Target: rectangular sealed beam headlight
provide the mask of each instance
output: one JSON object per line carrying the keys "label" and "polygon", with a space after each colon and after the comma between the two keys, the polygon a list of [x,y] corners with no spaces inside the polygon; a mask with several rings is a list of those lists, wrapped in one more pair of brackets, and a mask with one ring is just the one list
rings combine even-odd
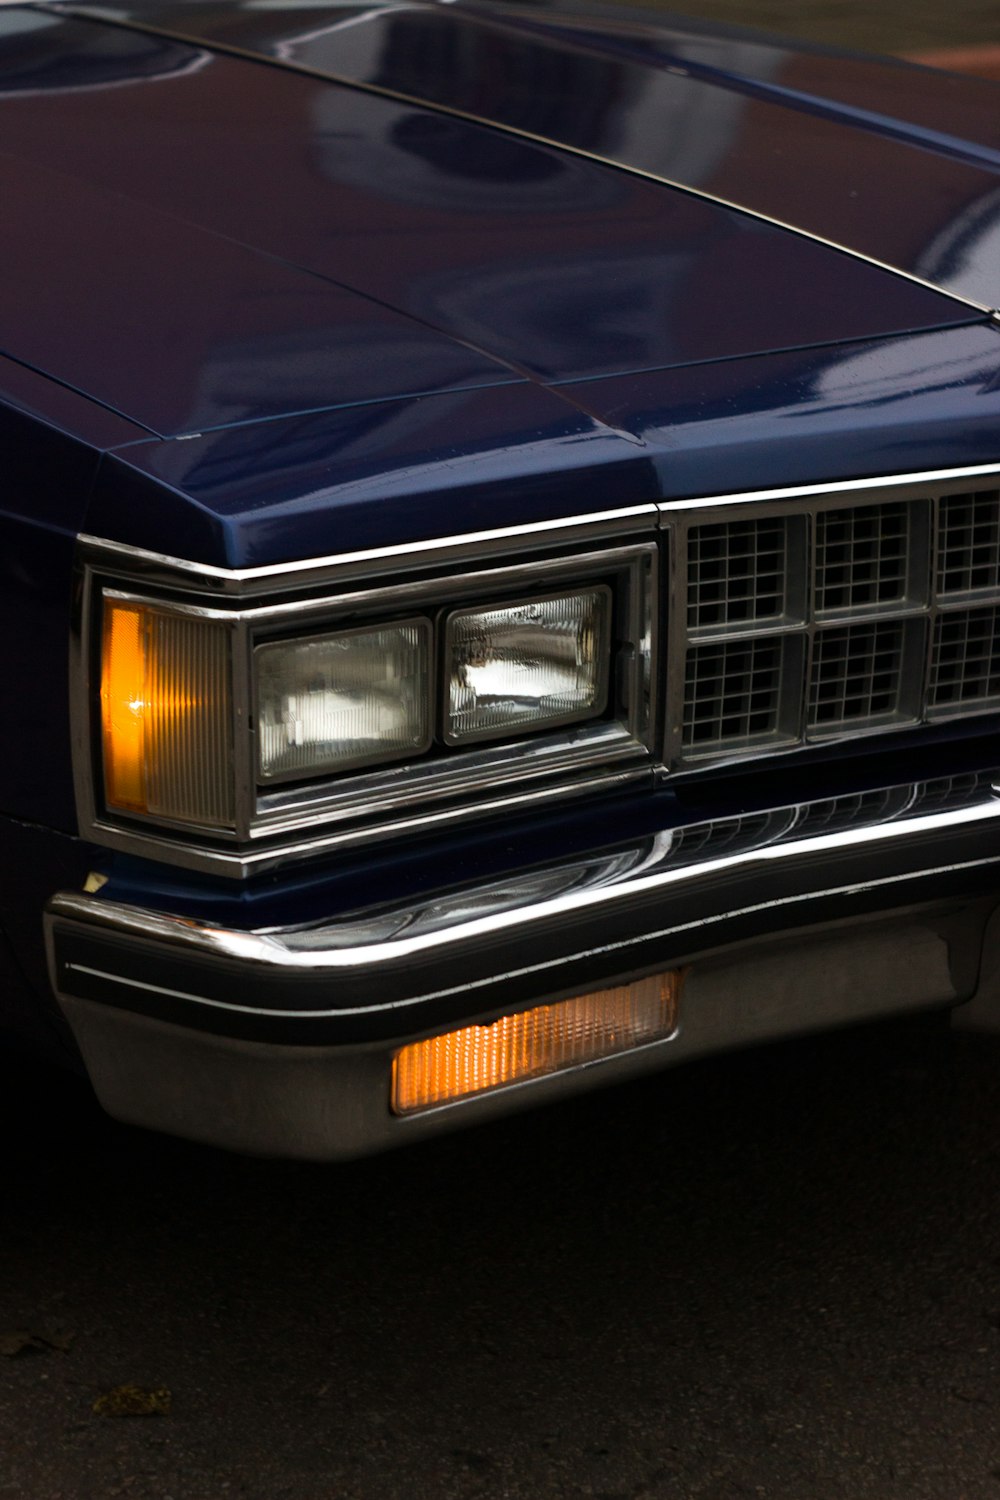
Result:
{"label": "rectangular sealed beam headlight", "polygon": [[404,1046],[394,1055],[390,1103],[395,1114],[408,1114],[618,1054],[674,1033],[683,971],[677,970],[505,1016],[488,1025],[472,1025]]}
{"label": "rectangular sealed beam headlight", "polygon": [[521,732],[562,726],[599,716],[607,704],[612,591],[604,584],[584,589],[496,607],[464,609],[452,613],[446,622],[445,669],[446,678],[445,741],[452,745],[513,735]]}
{"label": "rectangular sealed beam headlight", "polygon": [[105,801],[113,809],[211,827],[233,826],[234,796],[230,638],[226,624],[109,596],[104,599],[101,680],[101,713]]}
{"label": "rectangular sealed beam headlight", "polygon": [[258,754],[258,770],[261,781],[288,780],[412,757],[429,749],[432,733],[431,693],[432,627],[427,619],[414,619],[402,622],[336,632],[310,638],[259,645],[255,653]]}

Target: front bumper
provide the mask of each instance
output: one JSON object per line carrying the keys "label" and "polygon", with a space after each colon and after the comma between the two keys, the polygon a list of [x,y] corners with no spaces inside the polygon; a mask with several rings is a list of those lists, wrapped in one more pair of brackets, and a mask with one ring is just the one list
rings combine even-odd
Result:
{"label": "front bumper", "polygon": [[[977,991],[985,937],[1000,900],[1000,807],[990,774],[917,784],[669,829],[638,842],[518,876],[305,928],[238,930],[69,892],[53,898],[46,917],[50,978],[104,1107],[123,1120],[255,1154],[327,1159],[355,1156],[602,1082],[608,1082],[713,1050],[968,999]],[[661,971],[689,966],[675,1034],[632,1051],[401,1118],[389,1110],[389,1082],[394,1051],[412,1039]]]}

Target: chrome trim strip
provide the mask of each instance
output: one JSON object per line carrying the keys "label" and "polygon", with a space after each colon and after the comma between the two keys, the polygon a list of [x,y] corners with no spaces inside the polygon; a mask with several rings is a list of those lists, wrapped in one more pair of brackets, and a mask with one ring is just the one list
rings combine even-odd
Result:
{"label": "chrome trim strip", "polygon": [[149,572],[173,575],[170,580],[175,587],[194,586],[199,591],[251,594],[276,589],[288,578],[296,586],[358,574],[372,577],[397,568],[401,561],[410,559],[413,567],[447,563],[464,554],[479,557],[515,550],[521,540],[543,539],[557,545],[642,529],[668,519],[673,512],[709,507],[854,492],[1000,475],[999,463],[985,464],[752,491],[659,500],[631,507],[478,532],[434,538],[425,541],[245,568],[227,568],[196,562],[81,532],[77,542],[85,557],[142,578]]}
{"label": "chrome trim strip", "polygon": [[[591,956],[622,951],[641,942],[655,941],[687,932],[701,931],[732,919],[785,909],[799,904],[876,889],[914,879],[911,873],[852,883],[734,908],[690,922],[682,923],[533,964],[506,970],[503,978],[527,978]],[[377,1014],[402,1011],[410,1007],[489,987],[495,982],[492,976],[474,979],[378,1006],[340,1007],[331,1010],[252,1007],[210,998],[190,992],[176,990],[76,964],[67,964],[66,968],[122,986],[180,999],[216,1010],[284,1019],[321,1019],[339,1016]],[[999,855],[938,866],[920,873],[925,875],[946,874],[1000,864]],[[56,915],[72,915],[54,904],[64,898],[56,897],[52,908]],[[158,937],[167,935],[147,923],[149,931]],[[118,910],[123,913],[130,909],[123,907]]]}
{"label": "chrome trim strip", "polygon": [[[866,861],[875,859],[877,849],[938,839],[947,853],[953,836],[981,824],[1000,829],[1000,801],[994,793],[981,803],[944,813],[916,816],[828,834],[780,842],[678,868],[638,871],[607,884],[513,907],[499,900],[499,910],[462,920],[460,912],[455,924],[420,934],[380,940],[304,950],[294,946],[296,931],[241,931],[106,901],[87,894],[59,893],[47,907],[46,926],[54,987],[59,990],[52,956],[53,924],[63,920],[119,935],[164,942],[177,949],[212,959],[235,959],[261,971],[349,979],[352,974],[376,975],[394,965],[433,955],[436,973],[444,977],[451,962],[460,963],[463,949],[481,947],[487,939],[493,951],[518,952],[518,944],[534,937],[560,948],[556,955],[480,977],[465,974],[460,982],[372,1005],[303,1011],[313,1019],[356,1014],[392,1014],[447,996],[492,986],[498,980],[526,977],[581,960],[626,951],[636,945],[726,922],[735,917],[775,911],[832,897],[877,890],[920,878],[1000,865],[1000,853],[935,862],[885,875],[866,875],[770,900],[728,906],[721,882],[747,884],[774,863],[807,866],[819,856],[862,852]],[[718,908],[687,921],[602,940],[600,922],[680,887],[686,893],[702,887],[719,891]],[[596,940],[570,953],[558,945],[569,921],[584,921]],[[270,1011],[191,994],[183,997],[216,1009],[275,1016],[298,1014],[282,1010]],[[469,898],[468,892],[455,898],[457,904]]]}
{"label": "chrome trim strip", "polygon": [[847,496],[875,489],[890,489],[989,476],[1000,476],[1000,462],[989,464],[816,484],[810,484],[747,492],[708,495],[704,497],[662,500],[656,503],[661,518],[668,518],[673,512],[711,507],[841,494]]}
{"label": "chrome trim strip", "polygon": [[83,557],[97,566],[113,567],[145,582],[149,574],[157,575],[173,587],[248,596],[363,576],[371,579],[388,572],[397,572],[402,561],[410,570],[447,564],[467,558],[481,560],[517,551],[526,543],[541,542],[553,546],[571,545],[656,528],[658,506],[652,501],[641,505],[464,534],[450,535],[396,545],[247,568],[226,568],[196,562],[83,533],[77,538]]}
{"label": "chrome trim strip", "polygon": [[[321,855],[403,835],[444,828],[474,816],[487,818],[514,811],[521,811],[537,803],[610,791],[648,781],[652,766],[645,764],[576,777],[529,791],[409,817],[396,817],[389,822],[318,834],[261,848],[233,851],[180,843],[157,835],[153,829],[135,835],[96,817],[86,832],[93,841],[111,849],[155,859],[177,867],[240,880],[279,868],[294,859]],[[634,753],[625,745],[619,753],[631,761]]]}
{"label": "chrome trim strip", "polygon": [[217,41],[206,42],[179,30],[157,27],[128,18],[116,17],[85,6],[61,5],[59,13],[102,22],[174,40],[193,47],[303,74],[335,85],[454,118],[569,155],[620,171],[741,213],[837,251],[923,287],[989,317],[995,309],[937,285],[913,273],[863,253],[847,245],[803,229],[790,222],[763,213],[727,198],[633,165],[621,159],[588,150],[550,137],[467,111],[373,83],[319,69],[295,61]]}

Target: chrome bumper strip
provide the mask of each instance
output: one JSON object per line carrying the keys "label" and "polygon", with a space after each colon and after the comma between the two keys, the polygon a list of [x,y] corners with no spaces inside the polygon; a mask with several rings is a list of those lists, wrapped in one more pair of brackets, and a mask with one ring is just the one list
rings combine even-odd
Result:
{"label": "chrome bumper strip", "polygon": [[[992,886],[1000,859],[1000,805],[989,776],[947,785],[947,793],[965,804],[940,810],[943,782],[924,783],[873,795],[881,814],[859,825],[810,835],[810,829],[838,817],[838,802],[853,803],[859,819],[871,816],[855,797],[666,830],[650,839],[591,858],[411,904],[308,928],[243,931],[73,893],[54,896],[46,918],[52,980],[56,992],[148,1012],[150,1002],[162,1002],[153,1014],[216,1031],[294,1041],[320,1041],[319,1023],[326,1022],[330,1041],[407,1035],[456,1016],[473,1017],[684,960],[728,942],[773,934],[803,924]],[[257,1024],[245,1034],[240,1018]]]}
{"label": "chrome bumper strip", "polygon": [[[720,1050],[919,1009],[1000,996],[1000,804],[990,772],[685,826],[575,862],[309,928],[238,931],[71,892],[54,897],[45,917],[51,976],[98,1096],[116,1118],[219,1146],[264,1155],[327,1160],[355,1157]],[[675,1034],[624,1053],[399,1118],[389,1108],[394,1049],[411,1038],[678,965],[689,965]]]}

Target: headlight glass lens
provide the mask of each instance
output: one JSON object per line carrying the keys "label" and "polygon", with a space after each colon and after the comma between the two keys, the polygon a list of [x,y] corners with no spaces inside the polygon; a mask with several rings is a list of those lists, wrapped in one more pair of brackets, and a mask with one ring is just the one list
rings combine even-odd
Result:
{"label": "headlight glass lens", "polygon": [[104,600],[101,699],[105,800],[110,807],[187,823],[221,827],[233,825],[234,809],[230,636],[225,624],[109,597]]}
{"label": "headlight glass lens", "polygon": [[600,585],[584,590],[497,607],[460,610],[448,617],[446,632],[446,672],[448,677],[445,740],[454,745],[566,724],[600,715],[606,705],[611,605],[610,588]]}
{"label": "headlight glass lens", "polygon": [[415,756],[428,749],[431,739],[430,681],[432,629],[428,620],[413,620],[402,623],[333,633],[304,640],[264,644],[256,652],[259,773],[262,780],[305,777]]}

